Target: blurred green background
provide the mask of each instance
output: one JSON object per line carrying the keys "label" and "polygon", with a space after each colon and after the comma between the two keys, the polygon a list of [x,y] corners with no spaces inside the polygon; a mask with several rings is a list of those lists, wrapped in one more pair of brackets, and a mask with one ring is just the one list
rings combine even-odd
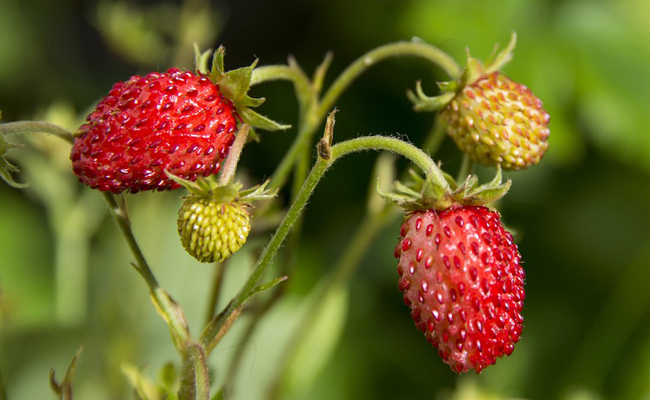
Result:
{"label": "blurred green background", "polygon": [[[167,1],[1,0],[0,5],[0,106],[4,122],[25,119],[47,120],[73,130],[115,81],[173,65],[191,68],[193,41],[203,48],[226,45],[226,68],[241,67],[259,57],[261,65],[284,63],[292,54],[309,74],[330,50],[335,54],[326,83],[330,83],[356,56],[388,42],[418,37],[445,50],[463,64],[467,46],[475,57],[486,59],[496,42],[506,43],[512,30],[519,34],[515,57],[503,72],[531,88],[551,115],[550,149],[540,165],[524,172],[510,173],[514,186],[500,207],[506,223],[516,231],[527,275],[524,334],[513,355],[478,375],[455,376],[415,328],[399,293],[393,249],[400,221],[394,220],[376,239],[345,290],[328,303],[327,316],[312,347],[292,373],[283,398],[308,399],[650,399],[650,117],[650,3],[645,0],[493,0],[295,0]],[[137,367],[152,380],[166,363],[178,360],[165,326],[152,307],[144,284],[129,265],[131,258],[99,195],[80,186],[67,168],[69,147],[53,138],[30,137],[26,148],[12,152],[11,160],[23,170],[18,180],[31,182],[30,189],[19,191],[0,184],[0,367],[9,399],[55,399],[47,384],[51,367],[61,379],[79,344],[84,346],[74,387],[79,399],[133,399],[133,387],[123,372],[126,364]],[[376,154],[363,153],[338,162],[318,188],[307,209],[303,235],[286,295],[263,321],[243,359],[232,398],[262,399],[303,303],[346,246],[365,209],[365,199]],[[335,141],[371,133],[398,134],[420,144],[431,126],[431,114],[414,114],[404,92],[420,78],[429,94],[444,76],[419,59],[399,58],[373,67],[339,100]],[[183,252],[174,229],[179,193],[126,195],[135,232],[160,282],[184,308],[195,335],[202,327],[214,266],[199,265]],[[297,133],[265,133],[262,143],[247,146],[240,168],[256,182],[269,176]],[[252,94],[268,98],[262,113],[295,126],[298,107],[289,83],[272,83],[255,87]],[[223,379],[247,318],[246,314],[211,357],[217,382]],[[236,291],[246,275],[252,255],[243,251],[230,263],[223,300]],[[453,174],[461,157],[448,139],[437,156]]]}

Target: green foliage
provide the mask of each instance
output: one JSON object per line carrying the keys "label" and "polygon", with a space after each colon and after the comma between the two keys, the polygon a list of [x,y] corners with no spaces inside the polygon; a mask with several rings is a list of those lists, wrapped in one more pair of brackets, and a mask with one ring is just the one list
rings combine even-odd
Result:
{"label": "green foliage", "polygon": [[[496,40],[505,44],[512,30],[518,33],[518,46],[503,73],[533,89],[551,116],[549,150],[540,165],[528,171],[506,174],[513,187],[500,205],[507,222],[515,226],[527,273],[526,329],[513,355],[467,384],[453,376],[414,328],[397,289],[393,250],[398,227],[397,220],[377,237],[345,292],[327,302],[334,324],[318,324],[311,339],[323,342],[309,368],[292,367],[288,382],[310,382],[310,387],[289,386],[310,399],[352,398],[361,399],[459,398],[462,392],[502,399],[637,399],[650,397],[650,338],[650,297],[643,285],[648,281],[650,201],[650,114],[648,110],[650,47],[650,3],[644,0],[604,1],[499,0],[494,2],[459,0],[273,2],[272,12],[261,2],[230,1],[227,8],[180,12],[168,4],[140,8],[126,3],[30,0],[0,1],[0,102],[4,122],[25,118],[44,119],[73,130],[81,124],[88,107],[116,81],[151,68],[191,67],[193,41],[201,48],[227,46],[230,65],[245,65],[258,56],[262,66],[283,61],[292,53],[307,71],[313,70],[328,50],[334,52],[325,84],[356,56],[378,45],[416,36],[447,51],[462,64],[469,46],[473,57],[487,59]],[[21,153],[17,182],[30,182],[30,188],[20,192],[0,184],[0,368],[8,399],[53,398],[47,382],[51,367],[64,372],[79,344],[85,345],[73,384],[77,398],[133,398],[134,385],[143,393],[175,392],[172,367],[163,367],[177,358],[164,323],[150,306],[145,287],[128,265],[132,260],[98,196],[83,196],[67,166],[66,144],[42,144],[40,138],[9,154]],[[345,161],[333,169],[316,192],[305,215],[301,247],[287,295],[261,324],[244,356],[234,392],[216,392],[224,398],[252,398],[266,391],[306,299],[346,246],[361,218],[372,161],[369,155]],[[337,141],[370,133],[399,133],[415,143],[424,138],[432,117],[413,113],[405,92],[421,79],[424,93],[437,95],[436,81],[448,79],[424,63],[404,58],[373,69],[338,101]],[[180,200],[175,192],[127,197],[132,226],[159,279],[182,307],[193,334],[202,326],[214,271],[196,266],[178,243],[175,221]],[[249,144],[241,163],[247,177],[260,181],[268,177],[297,132],[264,137],[262,144]],[[296,122],[296,101],[287,85],[272,84],[252,90],[270,100],[259,109],[276,120]],[[245,313],[213,354],[214,388],[221,388],[233,353],[251,315]],[[220,304],[237,293],[256,255],[243,250],[230,261]],[[454,171],[461,161],[448,139],[437,153],[446,170]],[[488,181],[494,172],[480,169],[481,181]],[[274,276],[281,276],[281,262],[272,265]],[[69,104],[73,114],[51,104]],[[206,7],[208,1],[185,2]]]}

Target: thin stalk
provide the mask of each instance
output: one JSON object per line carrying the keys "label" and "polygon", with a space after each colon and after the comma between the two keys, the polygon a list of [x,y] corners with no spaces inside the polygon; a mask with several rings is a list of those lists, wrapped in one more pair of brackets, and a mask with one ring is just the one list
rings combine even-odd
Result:
{"label": "thin stalk", "polygon": [[[289,348],[286,350],[271,388],[269,398],[272,399],[280,394],[281,386],[290,366],[294,361],[297,352],[323,306],[323,302],[328,292],[345,282],[359,264],[361,258],[382,228],[400,214],[399,209],[385,205],[380,210],[366,215],[361,223],[357,228],[345,251],[335,264],[325,283],[318,288],[318,294],[289,342]],[[436,118],[429,133],[425,139],[422,149],[426,151],[432,156],[436,154],[446,134],[443,122]]]}
{"label": "thin stalk", "polygon": [[20,134],[43,133],[51,134],[60,138],[70,143],[73,143],[74,139],[73,135],[67,130],[49,122],[35,121],[15,121],[17,122],[0,123],[0,134],[7,136],[7,135]]}
{"label": "thin stalk", "polygon": [[232,145],[227,158],[220,175],[218,185],[225,185],[231,182],[235,174],[241,154],[246,143],[250,126],[247,124],[243,124],[238,130],[236,137]]}
{"label": "thin stalk", "polygon": [[206,325],[214,318],[216,311],[217,304],[218,304],[224,279],[226,267],[229,259],[227,259],[216,266],[213,279],[211,291],[210,300],[206,317]]}
{"label": "thin stalk", "polygon": [[427,174],[433,174],[435,179],[444,179],[442,173],[428,155],[418,148],[399,139],[381,136],[368,136],[345,141],[331,147],[330,157],[326,159],[319,157],[306,180],[302,188],[285,217],[261,255],[253,271],[239,292],[223,312],[221,317],[205,328],[201,338],[208,355],[218,343],[215,339],[223,326],[233,312],[242,306],[255,292],[256,285],[264,273],[295,223],[302,214],[304,207],[323,175],[335,161],[346,155],[357,152],[371,150],[383,150],[392,152],[402,155],[411,161]]}
{"label": "thin stalk", "polygon": [[413,42],[399,42],[387,44],[376,48],[363,55],[353,62],[336,80],[324,96],[319,106],[318,115],[324,115],[333,108],[336,101],[344,91],[355,79],[369,68],[379,62],[392,57],[403,56],[414,56],[423,58],[442,68],[453,79],[458,78],[461,72],[460,68],[453,58],[439,49],[431,45],[421,42],[411,41]]}
{"label": "thin stalk", "polygon": [[106,192],[102,192],[104,198],[109,207],[109,211],[120,229],[136,261],[133,265],[136,270],[142,277],[145,281],[149,289],[152,300],[157,310],[162,316],[169,326],[175,345],[179,351],[183,351],[186,345],[189,341],[189,332],[185,321],[179,308],[159,285],[142,252],[132,232],[128,218],[123,208],[118,205],[112,194]]}
{"label": "thin stalk", "polygon": [[309,149],[309,145],[319,123],[320,123],[321,119],[309,118],[311,119],[306,119],[300,128],[296,138],[276,168],[271,178],[268,186],[270,190],[278,189],[284,186],[291,172],[295,165],[297,157],[307,149]]}
{"label": "thin stalk", "polygon": [[464,153],[461,164],[456,181],[461,182],[465,181],[468,176],[472,174],[474,169],[475,164],[466,153],[465,155]]}
{"label": "thin stalk", "polygon": [[251,86],[265,82],[280,80],[286,80],[293,83],[296,94],[296,98],[298,99],[301,117],[312,102],[313,104],[316,100],[316,94],[313,86],[309,79],[298,65],[293,58],[289,58],[289,65],[274,65],[258,67],[253,70],[251,81]]}
{"label": "thin stalk", "polygon": [[357,59],[337,78],[323,97],[319,104],[313,103],[315,109],[308,113],[294,142],[276,168],[269,185],[272,190],[283,186],[297,158],[309,145],[316,130],[329,111],[333,108],[335,103],[345,90],[350,86],[353,81],[370,67],[388,58],[400,56],[411,56],[420,57],[430,61],[435,65],[440,66],[453,80],[460,76],[461,70],[457,63],[448,55],[434,46],[421,42],[397,42],[379,47],[368,52]]}

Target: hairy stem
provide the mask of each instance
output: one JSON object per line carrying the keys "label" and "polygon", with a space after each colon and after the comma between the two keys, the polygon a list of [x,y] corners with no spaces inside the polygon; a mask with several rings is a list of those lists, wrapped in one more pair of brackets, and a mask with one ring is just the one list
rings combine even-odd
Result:
{"label": "hairy stem", "polygon": [[[292,145],[276,168],[269,185],[272,190],[283,186],[298,156],[309,147],[312,138],[317,128],[338,99],[354,80],[369,68],[379,62],[392,57],[403,56],[411,56],[420,57],[430,61],[435,65],[441,67],[454,80],[460,75],[461,70],[457,63],[448,55],[434,46],[421,42],[398,42],[381,46],[366,53],[353,62],[334,82],[318,104],[315,100],[309,104],[315,108],[306,113],[297,136]],[[286,72],[278,68],[276,73]]]}
{"label": "hairy stem", "polygon": [[330,159],[319,158],[312,169],[302,188],[285,217],[261,255],[253,271],[241,289],[224,311],[221,316],[205,329],[201,339],[208,355],[216,345],[215,339],[225,323],[233,312],[241,307],[255,292],[256,285],[270,264],[287,235],[291,230],[294,224],[302,214],[304,207],[323,175],[335,161],[351,153],[370,150],[383,150],[393,152],[402,155],[411,161],[427,174],[442,174],[434,162],[420,149],[399,139],[381,136],[368,136],[345,141],[331,147]]}
{"label": "hairy stem", "polygon": [[181,374],[181,388],[178,394],[180,400],[210,400],[210,387],[209,372],[206,357],[204,350],[201,346],[195,343],[190,343],[187,348],[187,351],[184,358]]}
{"label": "hairy stem", "polygon": [[431,45],[421,42],[411,41],[413,42],[399,42],[387,44],[376,48],[363,55],[353,62],[336,80],[324,96],[319,106],[319,114],[323,115],[333,108],[336,101],[341,94],[355,79],[369,68],[379,62],[389,58],[400,56],[414,56],[423,58],[442,68],[453,79],[459,77],[461,70],[457,63],[446,53]]}
{"label": "hairy stem", "polygon": [[17,121],[15,122],[4,123],[0,124],[0,134],[5,136],[9,135],[18,134],[45,133],[51,134],[60,138],[70,143],[73,143],[74,139],[73,135],[67,130],[49,122],[35,121]]}
{"label": "hairy stem", "polygon": [[120,229],[135,259],[134,267],[145,281],[149,289],[152,300],[157,310],[162,316],[167,323],[170,329],[174,343],[178,350],[182,352],[189,341],[189,333],[186,324],[178,306],[166,293],[159,285],[142,252],[132,232],[129,220],[124,207],[120,207],[113,196],[107,192],[103,192],[103,196],[109,207],[109,211]]}

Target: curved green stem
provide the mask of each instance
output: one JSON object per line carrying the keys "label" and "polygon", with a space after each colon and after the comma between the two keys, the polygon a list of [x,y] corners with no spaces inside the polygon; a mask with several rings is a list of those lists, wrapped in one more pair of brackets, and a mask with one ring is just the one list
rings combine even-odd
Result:
{"label": "curved green stem", "polygon": [[0,134],[4,135],[41,133],[47,133],[58,137],[70,143],[73,143],[74,139],[73,135],[67,130],[49,122],[37,121],[15,121],[17,122],[0,123]]}
{"label": "curved green stem", "polygon": [[461,72],[460,68],[453,58],[439,49],[431,45],[421,42],[411,41],[413,42],[399,42],[383,45],[368,52],[357,59],[338,77],[324,96],[319,106],[318,115],[324,115],[332,109],[336,101],[343,91],[362,73],[370,67],[381,61],[392,57],[401,56],[414,56],[421,57],[428,60],[444,69],[447,74],[453,79],[458,78]]}
{"label": "curved green stem", "polygon": [[253,271],[239,292],[220,316],[213,321],[203,332],[201,339],[208,355],[218,343],[217,337],[222,337],[222,329],[233,313],[240,308],[255,292],[256,285],[269,265],[295,223],[302,214],[304,207],[323,175],[335,161],[351,153],[370,150],[384,150],[399,154],[410,160],[427,174],[439,175],[444,180],[442,173],[431,158],[420,149],[399,139],[381,136],[369,136],[349,140],[337,144],[331,147],[329,159],[319,158],[313,167],[302,188],[283,220],[260,257]]}
{"label": "curved green stem", "polygon": [[[308,110],[296,139],[277,167],[268,186],[273,189],[283,186],[297,158],[309,145],[314,133],[328,112],[333,108],[336,101],[355,79],[369,68],[379,62],[392,57],[401,56],[412,56],[421,57],[443,68],[448,75],[453,79],[457,78],[460,74],[461,70],[457,63],[448,55],[434,46],[420,42],[397,42],[375,48],[358,58],[338,77],[325,94],[319,104],[312,103],[313,109]],[[284,71],[277,69],[278,73]]]}
{"label": "curved green stem", "polygon": [[290,59],[290,65],[273,65],[257,67],[253,71],[251,81],[251,86],[266,82],[281,80],[286,80],[293,83],[295,88],[297,98],[299,102],[301,110],[305,109],[307,105],[315,96],[313,88],[308,78],[293,59]]}
{"label": "curved green stem", "polygon": [[168,325],[170,329],[174,343],[177,349],[182,352],[189,342],[189,332],[187,324],[179,307],[174,301],[159,285],[142,252],[134,236],[130,226],[130,222],[124,208],[119,206],[112,194],[106,192],[102,192],[104,198],[109,207],[109,211],[120,229],[136,261],[133,265],[136,270],[142,277],[145,281],[149,289],[152,300],[156,308]]}

